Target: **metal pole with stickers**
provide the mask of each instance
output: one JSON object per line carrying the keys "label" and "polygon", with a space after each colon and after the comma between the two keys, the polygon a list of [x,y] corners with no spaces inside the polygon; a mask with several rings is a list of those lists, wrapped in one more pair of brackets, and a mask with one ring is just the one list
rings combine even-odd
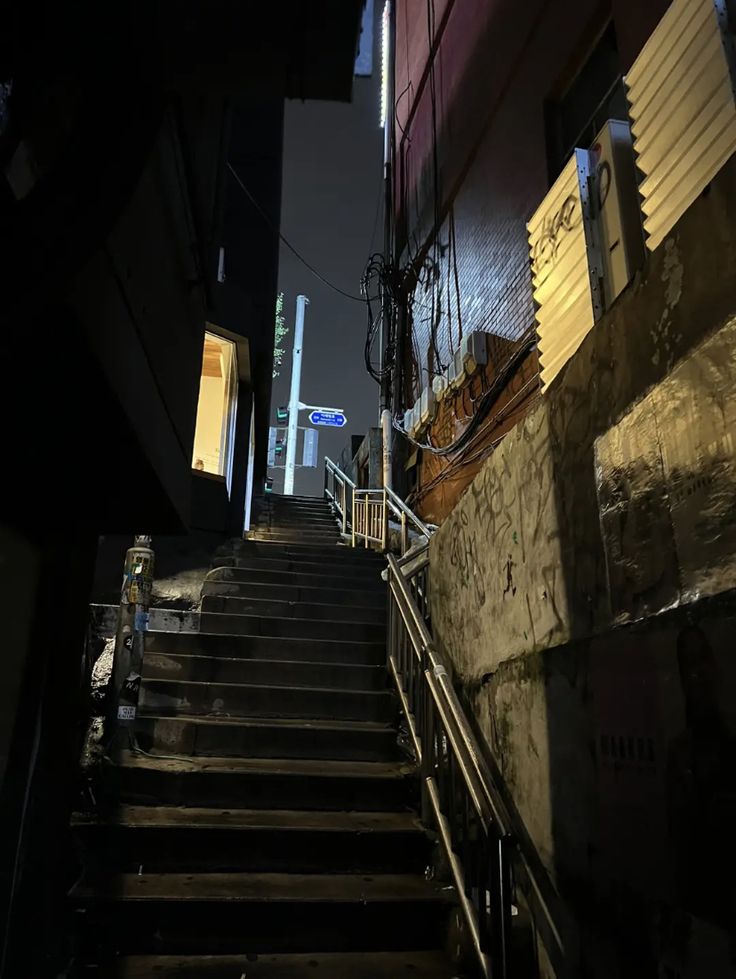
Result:
{"label": "metal pole with stickers", "polygon": [[155,556],[151,544],[151,536],[137,535],[134,539],[134,545],[127,551],[126,555],[116,635],[112,676],[109,694],[108,725],[108,735],[112,736],[117,729],[130,727],[136,719],[141,681],[145,641],[145,634],[148,628],[149,612],[151,602]]}

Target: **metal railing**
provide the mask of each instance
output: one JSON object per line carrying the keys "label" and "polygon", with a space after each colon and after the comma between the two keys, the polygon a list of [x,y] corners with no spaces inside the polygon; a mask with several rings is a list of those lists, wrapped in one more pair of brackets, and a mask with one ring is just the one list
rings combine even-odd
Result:
{"label": "metal railing", "polygon": [[388,522],[387,495],[385,489],[356,489],[354,493],[354,501],[352,527],[352,543],[355,547],[358,541],[362,540],[367,548],[370,543],[378,543],[383,551],[387,550],[389,529]]}
{"label": "metal railing", "polygon": [[324,494],[334,509],[344,536],[350,535],[353,548],[362,542],[366,548],[372,543],[377,544],[384,552],[389,548],[391,521],[395,521],[399,528],[401,556],[406,553],[410,545],[410,530],[429,541],[432,530],[419,519],[396,493],[387,487],[379,489],[360,489],[331,459],[325,458]]}
{"label": "metal railing", "polygon": [[[333,507],[341,527],[342,534],[347,535],[349,525],[352,530],[353,520],[354,493],[357,488],[355,483],[330,459],[325,457],[324,494]],[[348,521],[348,512],[352,516]]]}
{"label": "metal railing", "polygon": [[481,974],[492,979],[508,979],[513,973],[511,945],[511,921],[515,912],[513,886],[521,878],[526,899],[543,920],[540,935],[554,963],[564,958],[561,939],[534,873],[512,834],[512,821],[433,641],[430,629],[429,582],[429,556],[426,550],[406,556],[402,561],[388,554],[388,666],[398,692],[421,775],[423,790],[423,816],[435,825],[448,862]]}

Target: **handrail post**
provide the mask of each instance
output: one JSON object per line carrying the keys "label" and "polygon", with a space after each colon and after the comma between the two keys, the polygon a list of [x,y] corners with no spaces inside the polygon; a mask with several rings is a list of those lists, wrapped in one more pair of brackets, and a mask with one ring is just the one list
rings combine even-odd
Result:
{"label": "handrail post", "polygon": [[347,507],[346,502],[347,488],[347,484],[344,482],[342,482],[342,532],[344,536],[346,532],[347,520]]}
{"label": "handrail post", "polygon": [[406,515],[402,510],[401,513],[401,554],[402,556],[408,551],[408,531]]}
{"label": "handrail post", "polygon": [[351,495],[352,497],[352,547],[355,548],[356,546],[356,506],[355,491],[353,490]]}
{"label": "handrail post", "polygon": [[382,494],[382,550],[384,553],[387,549],[388,539],[388,499],[385,487]]}

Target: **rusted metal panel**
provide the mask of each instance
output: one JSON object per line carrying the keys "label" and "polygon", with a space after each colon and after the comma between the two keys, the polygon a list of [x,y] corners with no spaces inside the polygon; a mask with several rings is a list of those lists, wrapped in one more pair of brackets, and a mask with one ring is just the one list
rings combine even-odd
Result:
{"label": "rusted metal panel", "polygon": [[732,41],[728,33],[725,0],[674,0],[625,78],[629,101],[637,163],[645,178],[640,186],[647,247],[653,251],[736,149],[736,102],[734,98]]}

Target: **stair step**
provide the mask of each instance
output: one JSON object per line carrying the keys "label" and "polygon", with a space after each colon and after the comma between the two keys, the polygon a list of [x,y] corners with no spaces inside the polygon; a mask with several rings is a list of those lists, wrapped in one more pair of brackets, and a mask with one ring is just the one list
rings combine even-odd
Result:
{"label": "stair step", "polygon": [[280,504],[287,505],[299,503],[305,503],[309,504],[316,503],[327,503],[326,497],[322,494],[318,495],[308,495],[273,493],[264,498],[274,504]]}
{"label": "stair step", "polygon": [[274,519],[260,521],[251,526],[249,533],[249,539],[261,539],[269,540],[271,535],[286,535],[307,543],[312,540],[316,542],[326,541],[335,542],[341,538],[340,530],[334,520],[326,521],[324,523],[310,519],[306,520],[284,521]]}
{"label": "stair step", "polygon": [[322,526],[327,525],[333,528],[338,526],[337,520],[334,514],[328,509],[306,507],[293,510],[280,509],[260,511],[251,523],[251,528],[263,524],[305,524],[312,523]]}
{"label": "stair step", "polygon": [[414,768],[403,761],[375,762],[266,758],[206,757],[161,758],[125,751],[117,764],[110,763],[103,770],[101,790],[115,803],[203,807],[240,807],[272,809],[383,811],[403,811],[417,803],[418,783]]}
{"label": "stair step", "polygon": [[389,725],[366,721],[337,721],[272,718],[237,719],[159,716],[146,714],[136,720],[136,729],[141,748],[153,753],[198,756],[225,756],[264,758],[287,758],[376,761],[397,759],[399,755],[395,730]]}
{"label": "stair step", "polygon": [[291,583],[286,576],[281,575],[281,580],[273,583],[263,581],[255,572],[250,580],[226,581],[209,578],[203,583],[202,596],[232,597],[239,599],[269,601],[282,601],[290,604],[330,606],[340,605],[347,607],[384,609],[386,604],[385,590],[377,588],[351,588],[343,582],[341,586],[325,586],[313,577],[311,585]]}
{"label": "stair step", "polygon": [[411,950],[404,952],[339,953],[314,952],[309,954],[275,955],[203,956],[199,957],[137,956],[122,958],[103,968],[90,967],[80,972],[83,977],[106,979],[242,979],[243,975],[250,979],[452,979],[457,977],[457,969],[440,952]]}
{"label": "stair step", "polygon": [[[262,567],[263,569],[288,570],[307,572],[317,563],[320,573],[334,575],[366,575],[379,577],[386,565],[384,557],[375,553],[355,550],[336,546],[327,550],[306,547],[301,554],[277,551],[278,544],[259,541],[253,541],[254,546],[260,544],[270,550],[236,555],[221,555],[216,557],[210,566],[211,570],[230,568],[236,570]],[[375,555],[379,560],[371,558],[356,555]],[[349,551],[349,558],[342,557],[343,551]]]}
{"label": "stair step", "polygon": [[292,529],[277,527],[256,527],[249,530],[248,540],[254,540],[285,542],[292,542],[300,544],[321,543],[337,545],[340,535],[336,524],[329,529],[309,529],[298,527]]}
{"label": "stair step", "polygon": [[275,525],[292,524],[307,524],[324,525],[333,527],[338,526],[335,517],[329,510],[322,510],[311,508],[296,510],[278,510],[261,511],[256,518],[256,524],[271,523]]}
{"label": "stair step", "polygon": [[310,531],[316,533],[321,533],[331,536],[339,534],[340,529],[333,517],[324,517],[306,516],[290,518],[285,518],[269,515],[259,519],[251,525],[251,530],[282,530],[289,533],[293,532]]}
{"label": "stair step", "polygon": [[343,690],[289,686],[155,679],[146,679],[141,687],[140,706],[143,713],[185,715],[211,715],[234,718],[272,718],[335,719],[390,723],[397,715],[397,700],[390,691]]}
{"label": "stair step", "polygon": [[201,613],[200,620],[201,628],[207,632],[234,635],[258,635],[275,637],[307,639],[378,642],[385,641],[386,629],[384,623],[356,622],[295,618],[279,616],[236,614],[232,612],[211,612],[206,610]]}
{"label": "stair step", "polygon": [[418,874],[357,875],[248,873],[145,874],[85,875],[72,891],[71,898],[75,906],[84,912],[85,936],[90,946],[125,953],[233,953],[246,948],[255,953],[317,951],[326,947],[334,951],[438,949],[454,891]]}
{"label": "stair step", "polygon": [[229,809],[159,806],[124,806],[113,809],[109,815],[76,815],[73,820],[75,835],[85,849],[85,864],[121,873],[138,871],[141,866],[147,872],[203,872],[374,873],[421,873],[429,859],[429,840],[418,819],[407,812],[349,812],[297,810]]}
{"label": "stair step", "polygon": [[144,678],[157,679],[299,687],[313,687],[325,689],[348,689],[358,691],[372,691],[385,690],[387,686],[387,671],[383,665],[372,666],[337,663],[316,663],[270,659],[246,659],[235,657],[226,657],[147,652],[144,661]]}
{"label": "stair step", "polygon": [[221,558],[241,559],[253,555],[272,558],[285,557],[300,560],[310,560],[324,561],[325,558],[330,559],[341,566],[348,563],[385,567],[386,562],[384,556],[370,549],[362,548],[353,548],[345,545],[327,544],[322,545],[291,542],[276,542],[245,540],[218,548],[214,556],[218,565]]}
{"label": "stair step", "polygon": [[357,566],[346,568],[340,573],[328,573],[322,563],[271,560],[253,557],[248,563],[238,567],[226,567],[213,569],[206,575],[205,586],[211,583],[230,583],[234,585],[245,584],[256,581],[265,585],[272,584],[298,588],[302,587],[331,588],[354,590],[369,593],[386,595],[386,583],[380,578],[380,569],[371,567],[365,568]]}
{"label": "stair step", "polygon": [[309,602],[210,594],[206,594],[202,600],[201,606],[202,612],[227,614],[269,616],[319,621],[342,622],[353,624],[372,623],[384,623],[386,616],[385,604],[373,606]]}
{"label": "stair step", "polygon": [[196,633],[168,633],[151,631],[146,634],[146,653],[180,654],[265,660],[293,661],[297,660],[310,663],[337,663],[355,665],[386,665],[385,643],[383,639],[373,642],[327,639],[307,639],[299,637],[279,637],[252,635],[232,635],[202,632]]}

